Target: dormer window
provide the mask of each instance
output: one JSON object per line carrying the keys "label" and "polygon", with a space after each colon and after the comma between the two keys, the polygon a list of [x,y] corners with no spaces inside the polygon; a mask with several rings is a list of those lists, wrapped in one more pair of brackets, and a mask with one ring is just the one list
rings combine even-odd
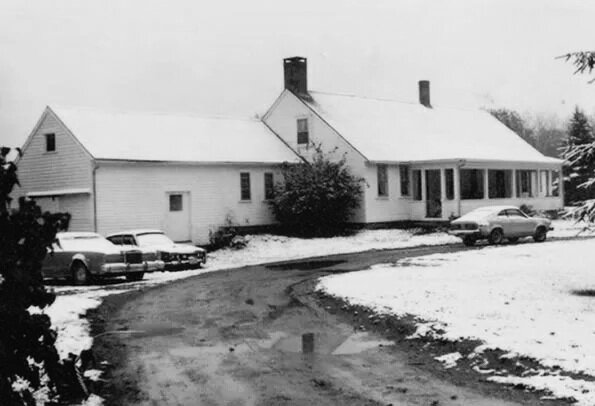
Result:
{"label": "dormer window", "polygon": [[306,118],[300,118],[302,119],[297,119],[297,144],[300,145],[307,145],[309,142],[308,119]]}
{"label": "dormer window", "polygon": [[55,138],[55,134],[53,133],[48,133],[50,134],[45,134],[46,142],[46,152],[52,152],[56,150]]}

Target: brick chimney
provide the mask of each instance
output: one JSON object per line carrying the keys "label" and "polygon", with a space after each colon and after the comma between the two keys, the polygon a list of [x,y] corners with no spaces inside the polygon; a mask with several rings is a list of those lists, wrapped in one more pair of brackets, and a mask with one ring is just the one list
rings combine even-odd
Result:
{"label": "brick chimney", "polygon": [[432,108],[430,101],[430,82],[427,80],[422,80],[418,82],[419,86],[419,100],[420,104],[421,104],[428,108]]}
{"label": "brick chimney", "polygon": [[285,89],[289,90],[298,95],[308,96],[307,75],[307,59],[302,57],[292,57],[283,59],[284,75],[284,81]]}

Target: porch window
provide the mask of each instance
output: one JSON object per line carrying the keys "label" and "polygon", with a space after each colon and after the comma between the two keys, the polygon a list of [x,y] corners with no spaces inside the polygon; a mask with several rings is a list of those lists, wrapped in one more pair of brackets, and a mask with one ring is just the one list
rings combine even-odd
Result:
{"label": "porch window", "polygon": [[559,196],[560,192],[560,172],[555,170],[551,172],[551,196]]}
{"label": "porch window", "polygon": [[400,187],[400,192],[401,196],[410,196],[410,169],[408,165],[399,165]]}
{"label": "porch window", "polygon": [[517,197],[522,198],[526,198],[535,197],[536,194],[537,172],[533,170],[517,170]]}
{"label": "porch window", "polygon": [[421,170],[413,170],[412,172],[413,190],[413,199],[416,200],[421,201],[422,199],[422,185]]}
{"label": "porch window", "polygon": [[453,200],[454,198],[454,169],[445,169],[445,196],[447,200]]}
{"label": "porch window", "polygon": [[488,170],[488,184],[489,198],[508,198],[512,197],[512,170]]}
{"label": "porch window", "polygon": [[483,199],[484,195],[484,177],[482,169],[460,169],[460,181],[461,199]]}

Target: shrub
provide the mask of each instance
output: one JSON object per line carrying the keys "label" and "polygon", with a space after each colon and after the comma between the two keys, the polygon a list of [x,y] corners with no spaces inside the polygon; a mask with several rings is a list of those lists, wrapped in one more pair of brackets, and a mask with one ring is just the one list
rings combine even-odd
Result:
{"label": "shrub", "polygon": [[51,328],[51,321],[46,314],[31,314],[28,310],[31,306],[43,309],[52,304],[56,296],[44,288],[41,270],[41,266],[48,249],[54,241],[56,232],[67,227],[69,215],[43,213],[33,201],[23,198],[18,200],[18,209],[10,209],[10,195],[14,186],[18,184],[16,164],[8,159],[10,149],[2,147],[0,151],[0,398],[4,405],[35,405],[33,392],[42,386],[42,379],[49,379],[50,395],[55,395],[59,388],[58,382],[63,370],[55,347],[56,333]]}
{"label": "shrub", "polygon": [[312,162],[305,162],[294,164],[287,163],[282,166],[283,182],[276,184],[274,190],[274,196],[269,203],[277,220],[289,231],[304,236],[325,236],[334,235],[345,231],[345,226],[355,209],[359,207],[362,194],[361,184],[363,180],[353,176],[346,164],[344,155],[339,161],[334,162],[317,146],[313,155]]}

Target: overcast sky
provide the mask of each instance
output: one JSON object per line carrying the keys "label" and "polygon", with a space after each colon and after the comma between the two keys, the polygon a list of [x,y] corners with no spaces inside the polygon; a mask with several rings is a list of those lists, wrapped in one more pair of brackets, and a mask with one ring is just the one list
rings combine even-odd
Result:
{"label": "overcast sky", "polygon": [[430,79],[433,104],[467,107],[500,106],[532,113],[554,113],[565,119],[576,104],[591,114],[595,113],[595,84],[589,86],[587,76],[573,76],[573,66],[553,58],[569,51],[595,49],[595,1],[581,0],[498,1],[494,0],[438,1],[261,0],[169,1],[135,0],[46,0],[40,1],[0,0],[0,144],[21,145],[46,105],[82,106],[121,111],[149,111],[191,113],[202,115],[251,116],[265,111],[282,89],[282,58],[296,55],[308,57],[309,87],[313,90],[391,98],[401,100],[417,100],[417,80]]}

